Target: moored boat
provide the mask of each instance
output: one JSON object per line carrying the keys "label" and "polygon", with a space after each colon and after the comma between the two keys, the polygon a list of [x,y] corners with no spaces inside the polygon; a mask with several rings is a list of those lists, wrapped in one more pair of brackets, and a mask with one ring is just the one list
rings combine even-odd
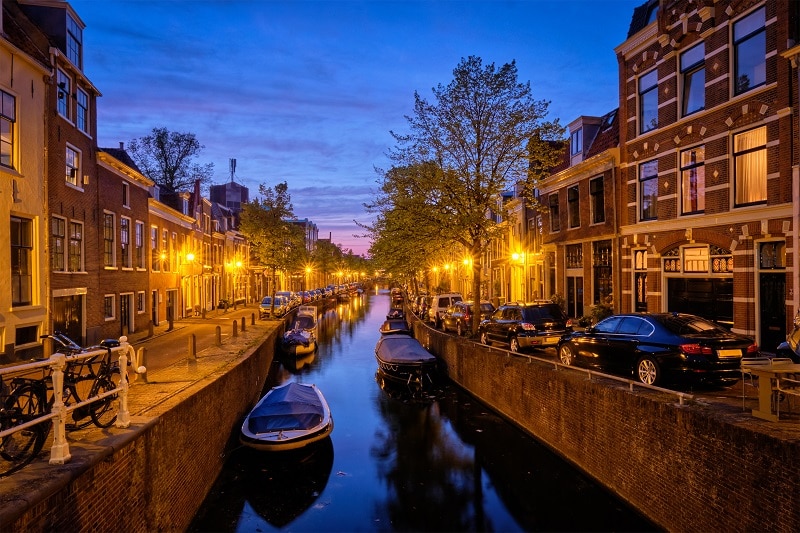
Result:
{"label": "moored boat", "polygon": [[328,403],[316,385],[290,382],[283,385],[272,388],[256,405],[247,416],[243,422],[240,434],[240,441],[243,445],[256,449],[267,451],[275,451],[295,449],[323,439],[331,433],[333,428],[333,421]]}
{"label": "moored boat", "polygon": [[312,306],[300,306],[298,310],[291,329],[285,332],[282,339],[281,346],[284,352],[290,355],[306,355],[312,353],[316,350],[317,346],[316,329],[317,331],[316,307]]}
{"label": "moored boat", "polygon": [[407,321],[403,318],[392,318],[384,321],[379,330],[382,335],[397,334],[401,334],[412,335],[412,331]]}
{"label": "moored boat", "polygon": [[415,339],[409,335],[403,334],[393,334],[391,335],[383,335],[378,341],[375,348],[375,354],[379,368],[387,378],[412,387],[422,387],[433,383],[437,367],[437,358],[429,352]]}

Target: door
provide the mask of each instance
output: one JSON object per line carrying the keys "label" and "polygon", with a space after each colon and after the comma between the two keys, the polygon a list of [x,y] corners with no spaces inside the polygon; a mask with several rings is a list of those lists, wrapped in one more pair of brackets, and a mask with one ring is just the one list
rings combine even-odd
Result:
{"label": "door", "polygon": [[583,300],[583,277],[573,276],[567,276],[567,316],[575,318],[580,318],[584,315]]}
{"label": "door", "polygon": [[53,305],[53,331],[59,331],[65,333],[70,338],[81,344],[83,343],[83,329],[82,325],[83,299],[83,295],[71,295],[73,296],[58,297],[54,298]]}
{"label": "door", "polygon": [[130,319],[131,295],[121,295],[120,300],[120,313],[121,335],[127,335],[130,330]]}
{"label": "door", "polygon": [[176,291],[172,290],[169,290],[166,292],[167,296],[166,310],[167,320],[170,322],[174,321],[175,317],[175,311],[177,304]]}
{"label": "door", "polygon": [[760,333],[758,341],[759,346],[766,352],[774,352],[778,345],[785,340],[786,334],[785,273],[761,273],[759,280],[759,304]]}
{"label": "door", "polygon": [[158,320],[158,291],[154,289],[151,293],[151,321],[153,326],[157,326],[159,321]]}

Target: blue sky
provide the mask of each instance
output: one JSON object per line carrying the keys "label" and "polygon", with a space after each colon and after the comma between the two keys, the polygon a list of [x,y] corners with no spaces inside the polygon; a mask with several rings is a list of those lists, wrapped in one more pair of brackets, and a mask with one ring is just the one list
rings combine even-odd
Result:
{"label": "blue sky", "polygon": [[237,158],[236,179],[256,195],[259,185],[287,181],[297,217],[315,221],[323,238],[331,234],[333,241],[360,254],[366,252],[370,242],[353,236],[362,232],[353,221],[370,222],[362,204],[374,198],[378,176],[374,168],[388,168],[386,154],[394,143],[389,131],[407,132],[405,116],[412,112],[414,91],[430,98],[432,86],[448,84],[459,60],[472,54],[497,65],[516,60],[520,82],[530,82],[535,99],[550,101],[550,117],[565,125],[581,115],[602,115],[618,106],[618,75],[614,48],[625,40],[633,9],[645,0],[427,1],[352,1],[76,0],[69,2],[84,22],[85,72],[102,94],[98,104],[98,140],[100,147],[114,147],[147,134],[155,127],[195,134],[204,148],[198,163],[214,162],[216,184],[230,180],[229,158]]}

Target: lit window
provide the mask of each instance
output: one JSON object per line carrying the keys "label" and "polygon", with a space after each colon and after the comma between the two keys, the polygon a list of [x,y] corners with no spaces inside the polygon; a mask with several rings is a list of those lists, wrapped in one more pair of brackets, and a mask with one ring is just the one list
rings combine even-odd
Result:
{"label": "lit window", "polygon": [[140,313],[144,313],[145,311],[145,293],[141,291],[137,293],[137,312]]}
{"label": "lit window", "polygon": [[144,237],[144,223],[138,220],[135,224],[135,260],[137,268],[145,268]]}
{"label": "lit window", "polygon": [[122,268],[132,268],[132,252],[130,244],[130,219],[121,216],[120,221],[120,242],[122,262]]}
{"label": "lit window", "polygon": [[115,317],[115,295],[105,295],[104,298],[104,318],[107,320],[113,320]]}
{"label": "lit window", "polygon": [[683,84],[682,115],[686,116],[697,111],[704,109],[705,91],[705,79],[704,46],[702,42],[681,55],[680,64]]}
{"label": "lit window", "polygon": [[78,177],[80,172],[80,157],[78,152],[67,145],[65,153],[66,163],[66,182],[74,186],[79,187]]}
{"label": "lit window", "polygon": [[639,78],[639,101],[640,111],[639,115],[640,127],[640,133],[644,133],[652,130],[658,127],[658,79],[656,70],[653,70]]}
{"label": "lit window", "polygon": [[580,207],[578,186],[574,186],[569,188],[567,192],[569,225],[570,228],[575,228],[580,226]]}
{"label": "lit window", "polygon": [[683,258],[684,272],[701,273],[709,272],[709,251],[708,247],[688,247],[683,249]]}
{"label": "lit window", "polygon": [[703,212],[705,207],[704,196],[705,183],[704,176],[704,147],[703,146],[686,150],[681,152],[680,156],[681,174],[682,214],[687,214]]}
{"label": "lit window", "polygon": [[82,70],[82,29],[74,18],[68,14],[67,17],[67,35],[66,50],[68,59],[78,68]]}
{"label": "lit window", "polygon": [[83,263],[83,241],[82,237],[83,233],[83,224],[79,222],[70,222],[69,245],[69,258],[68,269],[72,272],[81,272],[84,270]]}
{"label": "lit window", "polygon": [[59,70],[57,76],[57,98],[58,100],[57,105],[58,113],[68,120],[71,120],[70,111],[70,104],[69,106],[71,91],[71,80],[63,71]]}
{"label": "lit window", "polygon": [[51,269],[56,272],[61,272],[66,271],[66,220],[58,217],[51,218]]}
{"label": "lit window", "polygon": [[558,197],[557,193],[553,193],[549,195],[549,207],[550,213],[551,231],[553,232],[560,231],[560,221],[559,204]]}
{"label": "lit window", "polygon": [[734,70],[734,94],[739,94],[766,83],[766,42],[765,19],[765,8],[762,7],[733,24]]}
{"label": "lit window", "polygon": [[11,286],[12,306],[32,305],[33,259],[33,243],[32,220],[18,217],[11,217],[10,232],[11,264]]}
{"label": "lit window", "polygon": [[76,124],[77,128],[85,133],[89,133],[88,126],[88,94],[84,91],[78,88],[77,92],[76,103]]}
{"label": "lit window", "polygon": [[767,198],[767,182],[766,178],[767,168],[766,126],[762,126],[739,134],[734,135],[735,206],[751,205],[765,202]]}
{"label": "lit window", "polygon": [[653,220],[657,218],[657,211],[658,181],[657,177],[658,169],[658,163],[656,159],[642,164],[639,168],[639,188],[640,220]]}
{"label": "lit window", "polygon": [[115,265],[114,256],[115,232],[115,218],[113,213],[104,213],[103,218],[103,259],[105,267],[112,267]]}
{"label": "lit window", "polygon": [[16,108],[15,97],[9,94],[4,91],[0,90],[0,163],[4,166],[13,168],[14,164],[14,133],[16,118]]}
{"label": "lit window", "polygon": [[601,176],[590,180],[590,189],[591,215],[593,224],[601,223],[605,221],[604,204],[604,188],[603,177]]}

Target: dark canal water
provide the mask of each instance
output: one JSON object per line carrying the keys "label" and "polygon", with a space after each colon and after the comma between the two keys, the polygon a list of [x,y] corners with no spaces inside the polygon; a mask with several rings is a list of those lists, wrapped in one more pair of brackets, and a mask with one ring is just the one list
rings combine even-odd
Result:
{"label": "dark canal water", "polygon": [[382,389],[376,378],[375,344],[389,305],[388,293],[369,294],[326,310],[320,319],[320,347],[316,354],[299,361],[274,362],[266,388],[289,381],[315,383],[322,390],[331,408],[335,424],[331,437],[309,451],[260,453],[241,447],[232,452],[224,469],[189,529],[193,531],[628,531],[656,530],[656,526],[542,445],[502,419],[452,383],[446,383],[423,398],[410,399],[395,391]]}

